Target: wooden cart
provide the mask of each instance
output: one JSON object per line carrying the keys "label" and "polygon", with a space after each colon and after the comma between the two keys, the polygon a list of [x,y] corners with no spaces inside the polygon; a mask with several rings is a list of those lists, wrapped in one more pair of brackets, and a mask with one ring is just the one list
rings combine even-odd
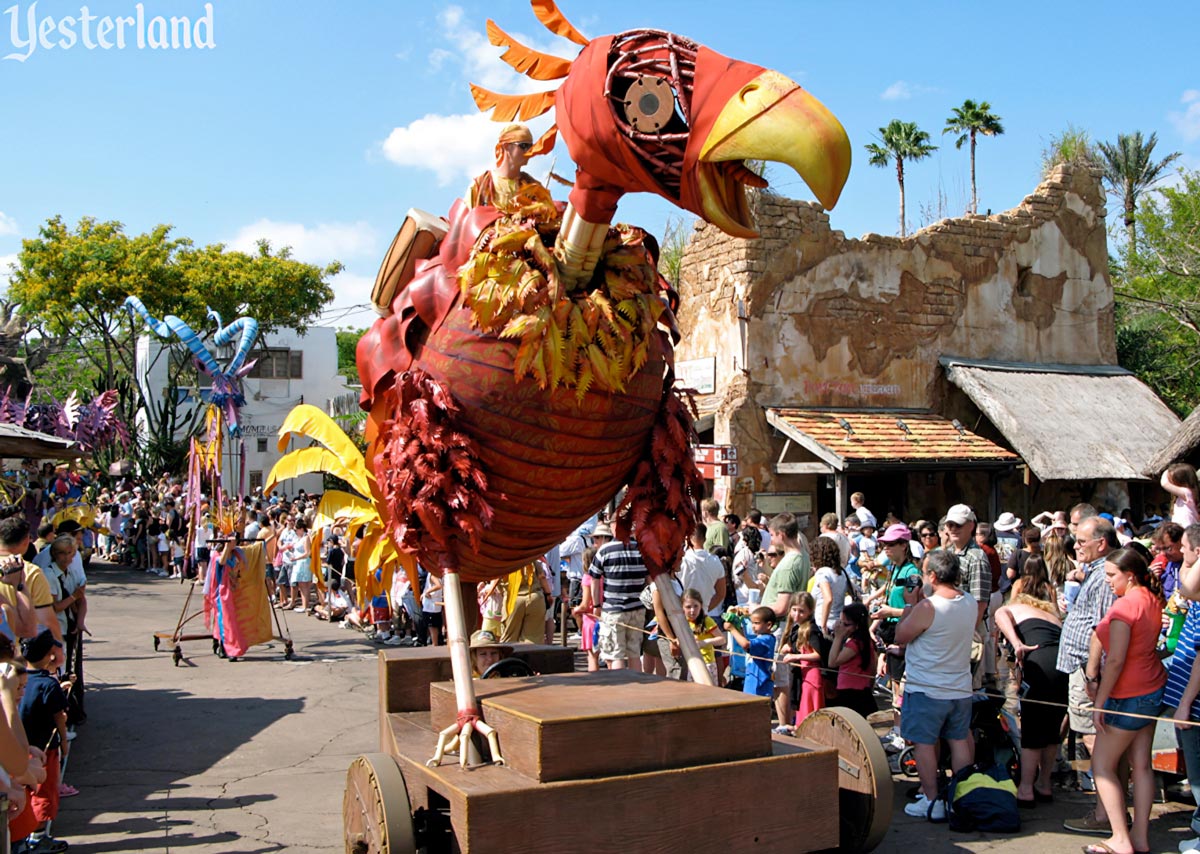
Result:
{"label": "wooden cart", "polygon": [[753,848],[766,851],[871,850],[881,841],[891,818],[893,781],[878,738],[860,716],[846,709],[825,709],[806,720],[796,738],[771,734],[769,701],[735,692],[624,671],[573,673],[573,650],[520,644],[514,654],[540,675],[475,683],[484,718],[499,731],[505,766],[481,765],[465,771],[449,759],[442,767],[428,768],[439,730],[455,719],[455,699],[445,647],[380,652],[380,752],[356,758],[348,772],[344,801],[345,851],[358,854],[527,852],[533,854],[585,851],[723,852]]}

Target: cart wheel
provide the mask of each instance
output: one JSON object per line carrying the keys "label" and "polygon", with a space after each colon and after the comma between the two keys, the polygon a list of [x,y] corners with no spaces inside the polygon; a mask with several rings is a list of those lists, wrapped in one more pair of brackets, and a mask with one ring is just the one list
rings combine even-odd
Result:
{"label": "cart wheel", "polygon": [[156,635],[153,639],[153,647],[155,652],[159,651],[160,645],[160,638]]}
{"label": "cart wheel", "polygon": [[893,796],[892,777],[886,753],[870,725],[857,713],[845,707],[831,707],[816,711],[803,720],[796,729],[795,736],[837,749],[839,757],[838,768],[840,835],[839,851],[871,851],[881,842],[890,824]]}
{"label": "cart wheel", "polygon": [[403,775],[394,759],[386,754],[374,753],[357,757],[348,768],[343,804],[344,837],[346,854],[408,854],[417,851],[410,803]]}
{"label": "cart wheel", "polygon": [[180,662],[183,659],[181,647],[176,646],[173,651],[172,655],[174,666],[178,667]]}
{"label": "cart wheel", "polygon": [[495,662],[479,677],[484,679],[518,677],[530,677],[536,674],[527,662],[522,659],[511,657]]}
{"label": "cart wheel", "polygon": [[218,657],[223,659],[227,658],[227,654],[223,644],[219,641],[214,640],[214,652]]}

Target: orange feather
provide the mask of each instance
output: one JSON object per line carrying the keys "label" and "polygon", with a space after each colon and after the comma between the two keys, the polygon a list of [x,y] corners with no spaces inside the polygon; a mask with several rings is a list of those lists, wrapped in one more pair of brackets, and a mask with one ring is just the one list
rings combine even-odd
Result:
{"label": "orange feather", "polygon": [[533,12],[540,22],[550,31],[573,42],[585,47],[589,42],[562,14],[553,0],[531,0]]}
{"label": "orange feather", "polygon": [[491,119],[498,122],[510,122],[517,118],[523,121],[543,114],[553,108],[555,91],[533,93],[519,96],[498,94],[482,88],[474,84],[470,84],[472,95],[480,111],[494,110]]}
{"label": "orange feather", "polygon": [[530,157],[547,154],[553,149],[557,138],[557,124],[550,127],[547,131],[540,136],[529,153]]}
{"label": "orange feather", "polygon": [[509,48],[501,56],[502,60],[517,71],[534,80],[545,81],[561,79],[569,74],[571,66],[570,60],[538,51],[525,46],[515,40],[489,19],[486,23],[489,42],[494,45]]}

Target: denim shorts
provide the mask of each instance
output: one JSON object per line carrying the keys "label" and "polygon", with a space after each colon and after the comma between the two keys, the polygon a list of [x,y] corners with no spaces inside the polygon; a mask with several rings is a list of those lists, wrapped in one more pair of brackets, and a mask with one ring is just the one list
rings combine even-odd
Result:
{"label": "denim shorts", "polygon": [[901,713],[901,735],[906,740],[918,744],[937,744],[940,738],[951,740],[962,740],[967,738],[972,717],[973,699],[969,697],[949,700],[932,698],[922,692],[905,691]]}
{"label": "denim shorts", "polygon": [[[1162,708],[1162,700],[1165,687],[1144,695],[1118,699],[1110,698],[1104,705],[1105,712],[1128,713],[1151,716],[1158,716]],[[1104,720],[1106,725],[1129,731],[1137,731],[1156,722],[1145,718],[1131,717],[1127,714],[1106,714]]]}

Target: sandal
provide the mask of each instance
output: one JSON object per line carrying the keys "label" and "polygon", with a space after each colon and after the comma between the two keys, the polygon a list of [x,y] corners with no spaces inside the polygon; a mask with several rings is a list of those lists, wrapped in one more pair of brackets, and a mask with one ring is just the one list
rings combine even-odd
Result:
{"label": "sandal", "polygon": [[60,797],[71,797],[79,794],[79,790],[69,784],[61,783],[59,785],[58,793]]}

